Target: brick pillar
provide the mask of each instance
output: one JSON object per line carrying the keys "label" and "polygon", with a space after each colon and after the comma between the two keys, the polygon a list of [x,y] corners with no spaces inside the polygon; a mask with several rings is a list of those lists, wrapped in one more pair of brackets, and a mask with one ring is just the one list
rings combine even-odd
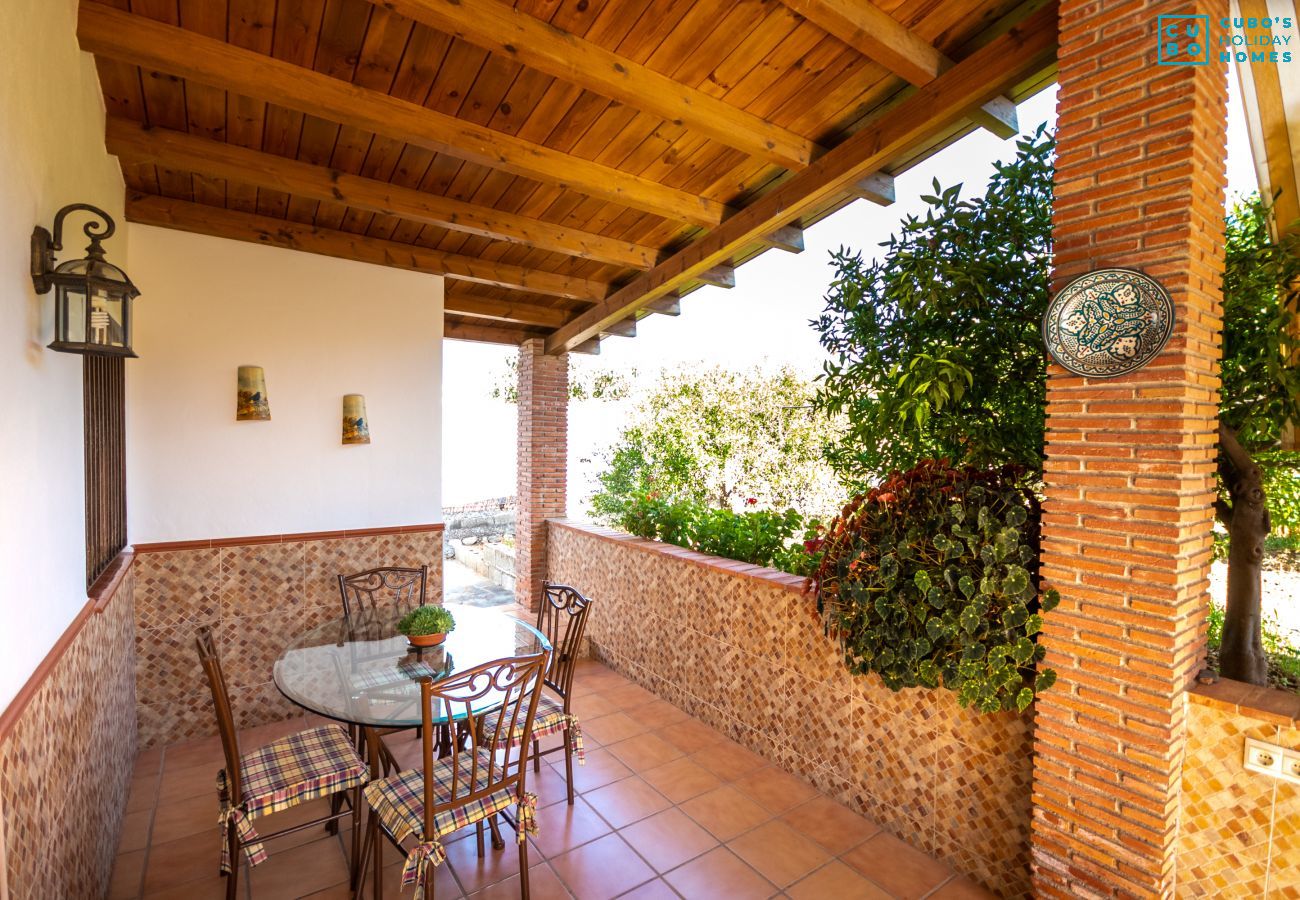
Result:
{"label": "brick pillar", "polygon": [[1104,266],[1136,267],[1163,282],[1175,302],[1177,325],[1166,350],[1146,368],[1114,380],[1075,377],[1055,365],[1049,366],[1043,575],[1063,595],[1060,607],[1046,617],[1043,640],[1059,681],[1036,704],[1032,845],[1036,896],[1172,897],[1176,880],[1174,860],[1185,722],[1185,693],[1203,656],[1214,488],[1225,171],[1226,69],[1212,48],[1210,66],[1157,66],[1157,14],[1204,14],[1216,30],[1228,3],[1205,0],[1113,4],[1086,0],[1061,0],[1057,156],[1055,179],[1055,291],[1080,274]]}
{"label": "brick pillar", "polygon": [[545,355],[543,339],[530,339],[520,346],[518,366],[517,486],[516,499],[516,571],[515,594],[517,603],[531,609],[537,601],[547,569],[545,520],[566,515],[568,367],[567,355],[551,356]]}

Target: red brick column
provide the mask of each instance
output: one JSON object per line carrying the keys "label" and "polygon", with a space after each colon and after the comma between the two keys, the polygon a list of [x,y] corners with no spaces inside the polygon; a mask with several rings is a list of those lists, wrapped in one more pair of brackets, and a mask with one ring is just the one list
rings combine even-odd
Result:
{"label": "red brick column", "polygon": [[1083,272],[1106,266],[1135,267],[1162,281],[1175,301],[1177,325],[1167,348],[1151,365],[1131,375],[1108,380],[1074,377],[1056,365],[1049,367],[1043,569],[1047,582],[1062,592],[1061,607],[1047,616],[1043,640],[1060,681],[1037,702],[1032,829],[1035,895],[1173,897],[1176,881],[1174,859],[1185,721],[1185,691],[1202,661],[1210,557],[1220,329],[1227,65],[1183,66],[1157,66],[1157,14],[1207,14],[1214,28],[1227,12],[1227,1],[1105,3],[1061,0],[1057,159],[1055,181],[1055,291]]}
{"label": "red brick column", "polygon": [[565,516],[566,511],[568,368],[568,355],[546,356],[542,339],[524,341],[520,348],[518,366],[517,487],[516,528],[516,602],[532,609],[539,596],[547,568],[545,519]]}

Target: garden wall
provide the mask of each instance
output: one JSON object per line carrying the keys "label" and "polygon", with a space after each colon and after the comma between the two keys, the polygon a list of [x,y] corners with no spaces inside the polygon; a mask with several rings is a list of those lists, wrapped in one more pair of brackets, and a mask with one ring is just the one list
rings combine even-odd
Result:
{"label": "garden wall", "polygon": [[594,656],[915,845],[1005,897],[1028,896],[1032,716],[1006,713],[982,717],[960,708],[949,691],[918,689],[892,693],[875,677],[850,676],[817,620],[812,599],[802,594],[802,579],[772,570],[714,557],[596,527],[552,519],[549,523],[548,578],[577,587],[595,601],[587,631]]}
{"label": "garden wall", "polygon": [[1225,680],[1211,686],[1198,686],[1189,692],[1188,739],[1182,769],[1181,825],[1177,847],[1178,897],[1255,898],[1300,898],[1300,786],[1244,770],[1243,761],[1245,739],[1252,738],[1300,750],[1300,696]]}

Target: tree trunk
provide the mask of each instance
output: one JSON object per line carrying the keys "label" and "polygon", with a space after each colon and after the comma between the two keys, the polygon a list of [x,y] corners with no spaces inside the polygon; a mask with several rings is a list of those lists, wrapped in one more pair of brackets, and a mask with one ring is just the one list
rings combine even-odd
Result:
{"label": "tree trunk", "polygon": [[1220,651],[1220,674],[1224,677],[1256,685],[1267,685],[1267,660],[1262,643],[1262,598],[1261,575],[1265,541],[1271,526],[1260,469],[1238,441],[1232,429],[1220,422],[1219,429],[1220,461],[1219,472],[1231,500],[1231,507],[1221,502],[1215,508],[1227,529],[1230,541],[1225,618]]}

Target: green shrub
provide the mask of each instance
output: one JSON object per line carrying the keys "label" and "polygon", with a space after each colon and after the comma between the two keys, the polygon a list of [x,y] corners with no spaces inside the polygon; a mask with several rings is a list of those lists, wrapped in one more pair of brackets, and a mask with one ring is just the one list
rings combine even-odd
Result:
{"label": "green shrub", "polygon": [[453,632],[456,626],[452,613],[442,606],[424,605],[411,610],[398,622],[397,629],[399,633],[409,636],[419,636]]}
{"label": "green shrub", "polygon": [[959,704],[985,712],[1024,708],[1057,677],[1051,669],[1034,672],[1045,651],[1034,639],[1042,626],[1042,615],[1060,600],[1055,590],[1038,597],[1038,503],[1018,467],[988,471],[927,460],[908,472],[894,474],[867,495],[854,498],[829,528],[819,569],[811,582],[826,629],[841,640],[846,664],[855,673],[877,672],[889,688],[942,686],[956,692]]}

